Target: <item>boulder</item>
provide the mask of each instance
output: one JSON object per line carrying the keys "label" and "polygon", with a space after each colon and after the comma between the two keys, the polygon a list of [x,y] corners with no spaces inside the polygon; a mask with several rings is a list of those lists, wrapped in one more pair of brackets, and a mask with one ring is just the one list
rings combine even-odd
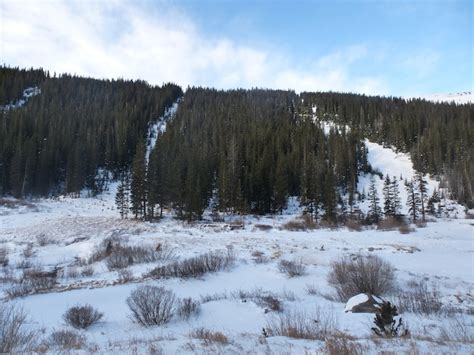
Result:
{"label": "boulder", "polygon": [[352,297],[348,300],[345,308],[345,312],[358,313],[376,313],[380,312],[381,305],[384,303],[384,300],[374,295],[362,293]]}

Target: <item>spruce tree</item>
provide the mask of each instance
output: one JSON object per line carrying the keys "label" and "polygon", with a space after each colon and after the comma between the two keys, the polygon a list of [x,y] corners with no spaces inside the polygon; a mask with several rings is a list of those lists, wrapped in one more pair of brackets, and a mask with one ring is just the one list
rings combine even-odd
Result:
{"label": "spruce tree", "polygon": [[131,210],[134,214],[136,218],[141,218],[146,219],[147,215],[147,170],[145,158],[145,149],[142,139],[138,144],[136,150],[135,156],[133,160],[131,184]]}
{"label": "spruce tree", "polygon": [[124,173],[121,177],[120,182],[117,188],[115,199],[115,203],[122,219],[127,218],[128,213],[129,209],[129,183],[128,174]]}
{"label": "spruce tree", "polygon": [[384,180],[383,192],[384,200],[384,212],[385,216],[390,217],[388,216],[393,217],[395,213],[394,212],[394,205],[393,198],[392,183],[389,176],[387,174]]}
{"label": "spruce tree", "polygon": [[416,177],[418,184],[419,195],[420,205],[420,211],[422,216],[422,220],[424,223],[425,219],[425,208],[427,197],[427,182],[424,177],[423,173],[419,172],[416,176]]}
{"label": "spruce tree", "polygon": [[395,217],[400,216],[401,212],[401,207],[402,207],[401,203],[399,187],[398,182],[396,177],[394,175],[391,185],[392,200],[392,204],[393,214]]}
{"label": "spruce tree", "polygon": [[368,217],[370,222],[373,223],[378,223],[380,219],[382,213],[381,208],[379,204],[379,199],[376,186],[374,177],[372,175],[371,179],[368,192],[367,197],[369,201],[369,206]]}
{"label": "spruce tree", "polygon": [[413,181],[407,182],[406,181],[407,201],[407,205],[409,214],[411,217],[413,222],[416,223],[418,219],[419,213],[420,203],[420,199],[418,191],[417,192],[415,181],[411,180]]}

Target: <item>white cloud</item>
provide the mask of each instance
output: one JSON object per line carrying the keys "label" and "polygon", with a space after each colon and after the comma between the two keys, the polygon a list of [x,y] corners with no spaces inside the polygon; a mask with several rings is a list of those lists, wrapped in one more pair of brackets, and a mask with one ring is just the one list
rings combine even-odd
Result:
{"label": "white cloud", "polygon": [[210,36],[197,29],[192,20],[166,3],[162,12],[148,7],[119,1],[99,2],[3,1],[0,6],[1,31],[0,35],[1,61],[7,64],[24,67],[40,66],[51,71],[73,73],[95,77],[143,79],[155,84],[171,81],[183,86],[192,85],[212,86],[219,88],[246,87],[263,87],[314,91],[327,90],[384,94],[387,90],[381,78],[355,76],[351,70],[351,64],[368,56],[368,49],[363,45],[352,46],[313,60],[313,64],[305,67],[293,62],[284,53],[273,50],[245,45],[217,35]]}

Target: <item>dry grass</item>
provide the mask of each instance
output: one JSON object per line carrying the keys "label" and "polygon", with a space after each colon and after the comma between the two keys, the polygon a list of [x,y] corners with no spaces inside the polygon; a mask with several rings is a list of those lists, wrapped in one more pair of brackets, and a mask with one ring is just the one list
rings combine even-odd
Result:
{"label": "dry grass", "polygon": [[355,219],[348,218],[344,223],[345,226],[351,231],[355,231],[359,232],[364,230],[364,226],[362,222],[362,221]]}
{"label": "dry grass", "polygon": [[440,314],[447,310],[443,306],[442,302],[440,301],[441,297],[439,290],[435,287],[429,288],[425,281],[414,281],[409,282],[405,290],[398,290],[395,297],[400,313],[408,312],[425,315]]}
{"label": "dry grass", "polygon": [[164,278],[176,277],[183,278],[196,278],[208,273],[212,273],[228,269],[229,268],[234,265],[235,260],[235,256],[232,250],[228,248],[227,253],[217,252],[212,252],[191,258],[173,262],[167,265],[155,268],[148,273],[148,276],[159,279]]}
{"label": "dry grass", "polygon": [[47,343],[47,346],[60,350],[64,351],[77,350],[83,349],[85,347],[86,343],[85,337],[74,331],[68,330],[61,330],[57,331],[54,331],[50,336]]}
{"label": "dry grass", "polygon": [[411,225],[406,224],[402,224],[398,229],[401,235],[402,234],[408,234],[413,232],[416,230],[413,228],[409,226]]}
{"label": "dry grass", "polygon": [[268,231],[274,228],[273,227],[272,225],[264,224],[255,224],[255,228],[261,231]]}
{"label": "dry grass", "polygon": [[285,260],[281,260],[278,264],[278,269],[281,273],[285,273],[288,277],[293,278],[291,277],[301,276],[305,274],[306,268],[301,259],[297,260],[292,260],[294,261]]}
{"label": "dry grass", "polygon": [[319,308],[310,313],[299,311],[286,312],[273,317],[268,322],[265,331],[268,336],[285,336],[298,339],[324,340],[330,335],[334,333],[336,326],[336,322],[333,313]]}
{"label": "dry grass", "polygon": [[203,328],[197,328],[188,335],[192,338],[203,340],[205,345],[209,345],[216,344],[225,345],[229,344],[229,339],[222,333],[218,331],[213,331]]}
{"label": "dry grass", "polygon": [[281,226],[281,230],[282,229],[290,231],[301,231],[312,230],[316,228],[316,224],[313,218],[308,214],[306,214],[302,216],[287,222]]}
{"label": "dry grass", "polygon": [[395,279],[393,266],[376,255],[370,255],[364,256],[359,254],[354,256],[347,256],[342,259],[331,263],[331,269],[328,276],[328,281],[330,285],[334,287],[340,300],[344,302],[350,298],[360,293],[368,293],[380,296],[385,294],[394,288]]}
{"label": "dry grass", "polygon": [[403,226],[407,225],[405,221],[403,219],[399,218],[388,217],[379,221],[377,225],[377,230],[388,231],[392,231],[402,227]]}
{"label": "dry grass", "polygon": [[355,341],[355,338],[345,333],[338,332],[330,336],[325,339],[325,344],[324,353],[330,355],[361,355],[365,354],[367,350],[367,346],[363,346]]}

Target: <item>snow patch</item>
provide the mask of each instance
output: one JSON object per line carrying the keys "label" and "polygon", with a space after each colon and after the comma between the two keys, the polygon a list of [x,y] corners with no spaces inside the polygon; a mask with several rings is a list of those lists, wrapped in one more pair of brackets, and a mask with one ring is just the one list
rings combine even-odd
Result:
{"label": "snow patch", "polygon": [[25,105],[31,97],[41,94],[41,92],[40,88],[36,87],[32,87],[25,89],[23,92],[22,98],[17,101],[17,102],[4,105],[0,105],[0,110],[8,111],[9,110],[19,108]]}

